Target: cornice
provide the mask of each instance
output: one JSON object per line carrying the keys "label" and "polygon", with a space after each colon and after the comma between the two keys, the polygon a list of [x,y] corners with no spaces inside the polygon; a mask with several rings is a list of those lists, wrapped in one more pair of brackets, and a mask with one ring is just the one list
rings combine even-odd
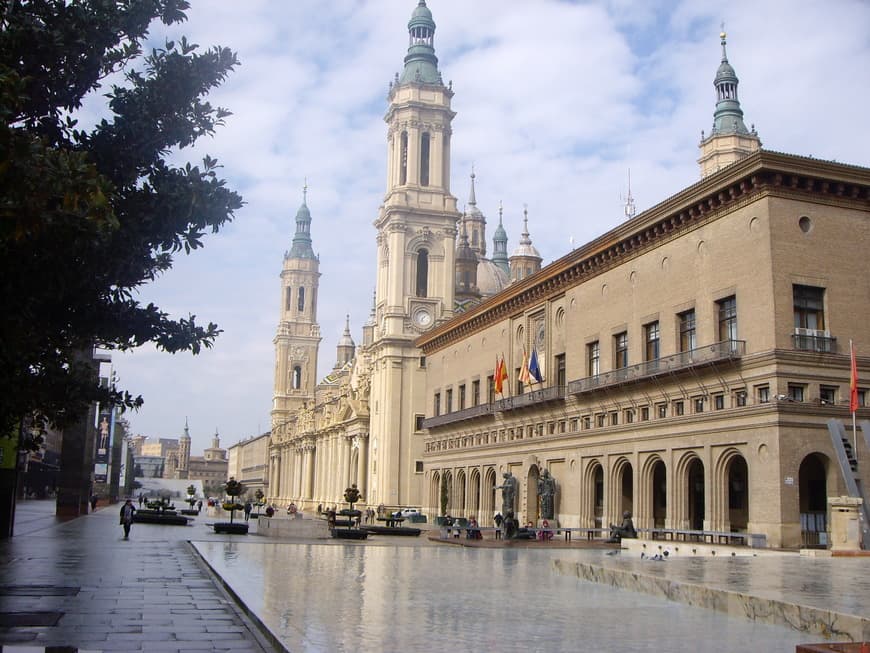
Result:
{"label": "cornice", "polygon": [[771,195],[827,204],[835,204],[860,210],[870,210],[870,168],[760,150],[689,187],[543,268],[537,273],[515,284],[417,339],[417,344],[428,356],[471,334],[511,316],[520,315],[531,306],[559,295],[571,288],[713,220],[718,219],[745,205]]}

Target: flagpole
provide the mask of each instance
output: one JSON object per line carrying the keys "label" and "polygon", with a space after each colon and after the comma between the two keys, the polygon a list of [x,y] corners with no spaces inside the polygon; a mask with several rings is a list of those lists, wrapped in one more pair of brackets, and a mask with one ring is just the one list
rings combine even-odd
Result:
{"label": "flagpole", "polygon": [[852,417],[853,439],[853,454],[857,463],[858,457],[857,433],[856,428],[856,406],[853,400],[857,387],[857,369],[855,356],[852,339],[850,339],[850,406]]}

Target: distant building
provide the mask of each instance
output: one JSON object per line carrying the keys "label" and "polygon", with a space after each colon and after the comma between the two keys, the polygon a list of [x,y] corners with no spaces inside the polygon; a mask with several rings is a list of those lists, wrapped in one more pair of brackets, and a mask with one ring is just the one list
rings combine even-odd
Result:
{"label": "distant building", "polygon": [[263,490],[264,494],[268,494],[268,468],[270,433],[265,433],[259,436],[248,438],[228,448],[228,461],[227,478],[232,477],[241,482],[246,489],[248,496],[253,497],[257,489]]}

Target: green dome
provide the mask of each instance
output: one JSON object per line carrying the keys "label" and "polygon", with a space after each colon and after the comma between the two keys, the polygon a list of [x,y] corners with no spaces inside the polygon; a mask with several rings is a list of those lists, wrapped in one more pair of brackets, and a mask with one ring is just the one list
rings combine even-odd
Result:
{"label": "green dome", "polygon": [[309,259],[315,259],[317,258],[313,250],[310,234],[311,216],[309,208],[307,206],[307,185],[303,197],[303,202],[297,211],[295,220],[296,222],[296,230],[290,251],[284,255],[286,258]]}
{"label": "green dome", "polygon": [[437,85],[443,85],[440,73],[437,66],[438,60],[434,52],[434,32],[436,27],[431,13],[424,0],[420,0],[408,23],[409,37],[409,44],[408,53],[404,60],[405,66],[399,81],[400,84],[415,83]]}
{"label": "green dome", "polygon": [[739,81],[734,69],[728,61],[726,49],[726,35],[723,31],[720,35],[722,48],[722,59],[713,82],[717,93],[717,102],[714,114],[714,123],[711,135],[730,134],[736,133],[746,135],[750,133],[743,120],[743,113],[739,103],[737,91]]}

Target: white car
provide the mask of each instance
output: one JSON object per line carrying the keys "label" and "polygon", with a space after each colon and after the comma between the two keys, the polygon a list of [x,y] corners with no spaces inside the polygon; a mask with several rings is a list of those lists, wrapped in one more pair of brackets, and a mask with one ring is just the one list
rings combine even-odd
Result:
{"label": "white car", "polygon": [[411,508],[406,508],[401,510],[401,516],[405,518],[412,516],[420,515],[420,510]]}

